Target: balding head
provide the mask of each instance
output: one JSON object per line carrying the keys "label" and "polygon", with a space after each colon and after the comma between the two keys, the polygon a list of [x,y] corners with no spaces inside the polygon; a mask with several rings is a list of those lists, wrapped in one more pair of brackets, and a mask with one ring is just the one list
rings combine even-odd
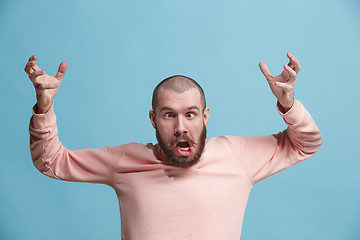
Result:
{"label": "balding head", "polygon": [[199,92],[201,96],[201,101],[203,109],[201,110],[205,110],[206,106],[206,104],[205,95],[203,90],[199,84],[194,80],[188,77],[180,75],[176,75],[169,77],[160,82],[156,87],[153,92],[152,103],[152,108],[154,112],[158,104],[158,93],[161,88],[166,89],[174,91],[178,93],[182,93],[190,89],[194,88],[198,89]]}

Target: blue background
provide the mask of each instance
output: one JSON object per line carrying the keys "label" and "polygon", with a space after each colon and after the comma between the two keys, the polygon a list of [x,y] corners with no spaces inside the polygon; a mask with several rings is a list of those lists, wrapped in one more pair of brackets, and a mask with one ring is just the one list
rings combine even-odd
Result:
{"label": "blue background", "polygon": [[209,137],[226,134],[239,135],[264,135],[278,132],[286,127],[275,108],[276,101],[258,67],[259,60],[265,61],[274,75],[279,74],[287,61],[286,52],[290,51],[301,61],[302,69],[297,78],[294,94],[309,110],[322,132],[324,145],[313,157],[257,184],[251,193],[243,225],[242,239],[293,239],[360,240],[360,224],[359,129],[359,106],[360,2],[355,0],[278,1],[193,1],[69,1],[19,1],[1,0],[0,5],[0,28],[1,110],[0,224],[0,239],[11,240],[38,239],[120,239],[121,232],[118,203],[114,191],[108,186],[92,184],[62,182],[45,177],[33,167],[29,150],[28,124],[35,101],[35,92],[23,69],[29,57],[37,53],[39,66],[54,76],[60,61],[67,61],[68,69],[59,92],[54,101],[61,141],[70,149],[116,145],[133,141],[145,143],[155,141],[155,135],[148,119],[152,90],[161,79],[174,74],[183,74],[195,78],[204,88],[211,111],[208,133]]}

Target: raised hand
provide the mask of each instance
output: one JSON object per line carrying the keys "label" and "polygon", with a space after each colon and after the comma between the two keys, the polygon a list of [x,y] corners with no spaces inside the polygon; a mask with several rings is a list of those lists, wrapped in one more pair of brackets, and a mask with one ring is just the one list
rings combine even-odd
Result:
{"label": "raised hand", "polygon": [[62,62],[59,66],[56,76],[49,76],[45,71],[38,67],[35,62],[37,58],[35,54],[29,58],[28,62],[25,67],[24,71],[28,74],[30,79],[35,87],[37,100],[36,109],[35,109],[37,113],[43,113],[48,111],[52,105],[53,99],[57,93],[59,89],[61,82],[66,71],[67,66],[67,62]]}
{"label": "raised hand", "polygon": [[284,70],[280,75],[276,76],[272,76],[265,62],[259,62],[259,66],[262,72],[267,80],[272,91],[274,95],[278,100],[280,104],[284,109],[285,112],[289,110],[293,104],[294,100],[294,88],[296,76],[300,70],[301,66],[299,62],[291,53],[287,53],[287,57],[289,58],[290,63],[284,66]]}

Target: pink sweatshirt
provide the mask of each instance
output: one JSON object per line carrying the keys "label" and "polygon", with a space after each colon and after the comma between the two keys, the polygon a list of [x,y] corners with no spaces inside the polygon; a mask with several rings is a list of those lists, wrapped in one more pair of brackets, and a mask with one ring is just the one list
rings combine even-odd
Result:
{"label": "pink sweatshirt", "polygon": [[122,240],[182,240],[186,239],[203,240],[240,240],[243,218],[249,194],[254,184],[267,177],[310,156],[315,153],[322,143],[320,132],[310,115],[298,100],[293,107],[285,114],[280,113],[288,125],[288,129],[275,135],[260,137],[250,137],[228,136],[215,137],[208,140],[199,163],[189,168],[184,169],[163,164],[158,145],[133,143],[112,147],[107,147],[99,149],[86,149],[71,151],[65,148],[59,140],[55,114],[52,107],[46,114],[33,114],[30,123],[30,145],[32,158],[37,169],[44,174],[50,177],[62,180],[80,182],[103,183],[115,188],[120,207],[121,217]]}

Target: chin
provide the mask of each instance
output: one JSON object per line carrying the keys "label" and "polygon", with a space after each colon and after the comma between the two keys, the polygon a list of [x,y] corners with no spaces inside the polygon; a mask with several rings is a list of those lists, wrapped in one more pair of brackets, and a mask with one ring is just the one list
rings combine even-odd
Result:
{"label": "chin", "polygon": [[191,156],[186,157],[180,156],[176,156],[174,152],[167,147],[161,137],[159,132],[157,128],[156,129],[156,137],[161,150],[165,156],[167,160],[168,164],[172,165],[177,167],[186,168],[196,165],[200,160],[203,151],[205,146],[206,138],[206,128],[204,125],[199,139],[199,143],[194,152]]}
{"label": "chin", "polygon": [[186,157],[178,157],[174,156],[173,158],[168,158],[169,161],[171,165],[178,167],[185,168],[190,167],[197,164],[199,162],[201,154],[195,154],[194,156]]}

